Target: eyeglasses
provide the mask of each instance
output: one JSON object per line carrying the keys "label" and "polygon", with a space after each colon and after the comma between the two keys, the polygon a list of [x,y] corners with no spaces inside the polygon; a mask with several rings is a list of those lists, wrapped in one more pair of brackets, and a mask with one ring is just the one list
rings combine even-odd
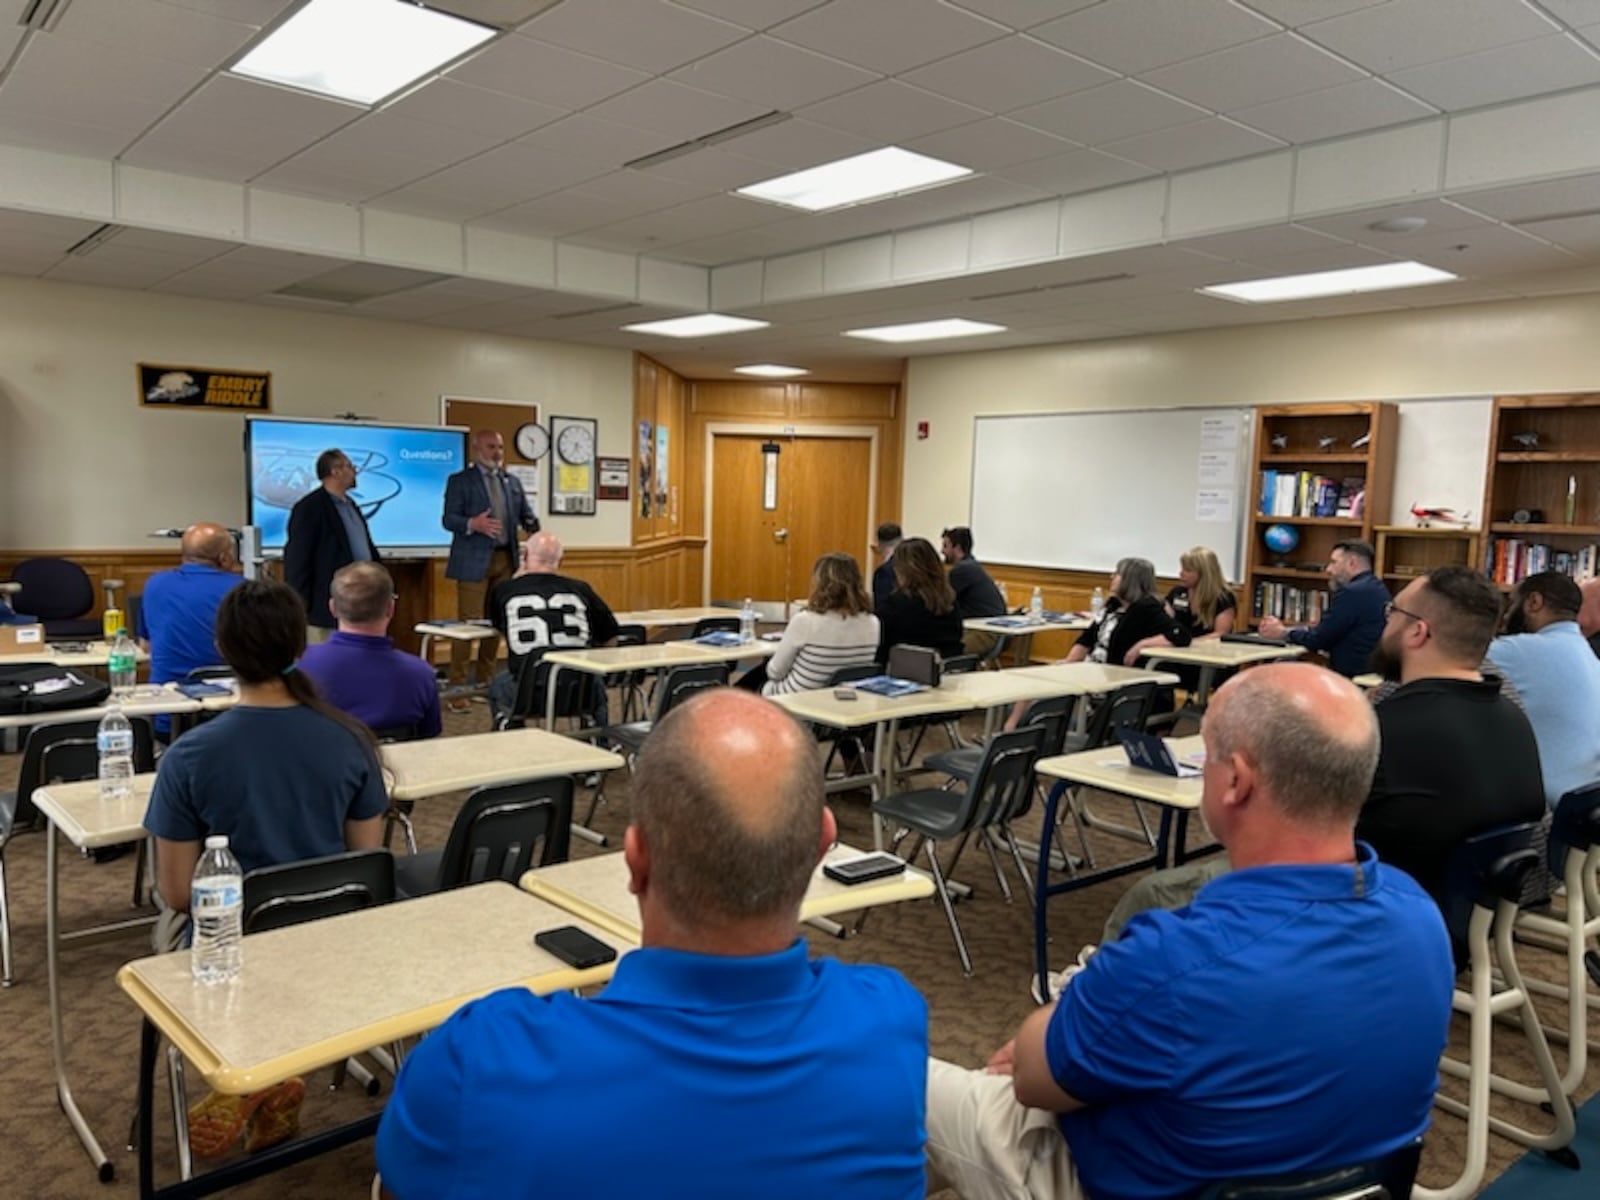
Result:
{"label": "eyeglasses", "polygon": [[1419,614],[1403,608],[1391,601],[1384,606],[1384,616],[1386,621],[1392,615],[1397,612],[1406,617],[1419,622],[1426,622],[1426,618]]}

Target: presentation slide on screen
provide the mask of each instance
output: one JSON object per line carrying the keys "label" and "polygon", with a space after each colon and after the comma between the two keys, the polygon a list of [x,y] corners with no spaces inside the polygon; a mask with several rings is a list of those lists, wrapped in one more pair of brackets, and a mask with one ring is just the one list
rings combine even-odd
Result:
{"label": "presentation slide on screen", "polygon": [[247,422],[246,453],[249,488],[249,521],[261,529],[263,547],[280,551],[285,544],[289,512],[296,501],[319,485],[314,464],[323,451],[337,446],[347,454],[358,471],[358,481],[350,495],[366,518],[379,548],[447,548],[451,537],[440,524],[446,478],[464,465],[466,436],[462,430],[428,427],[258,419]]}

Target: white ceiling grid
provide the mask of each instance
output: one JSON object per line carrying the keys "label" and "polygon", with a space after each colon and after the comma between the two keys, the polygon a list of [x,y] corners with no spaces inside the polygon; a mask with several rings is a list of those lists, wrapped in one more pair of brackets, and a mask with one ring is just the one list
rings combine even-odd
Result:
{"label": "white ceiling grid", "polygon": [[[899,375],[895,353],[839,337],[846,324],[985,314],[1013,328],[1005,335],[930,348],[1014,345],[1600,288],[1600,4],[1593,0],[602,0],[438,0],[438,6],[510,27],[478,52],[374,110],[228,76],[226,66],[299,0],[71,0],[51,30],[22,30],[23,0],[0,0],[0,272],[224,299],[260,300],[346,264],[385,264],[434,274],[328,311],[645,348],[680,369],[716,375],[752,358],[795,359],[819,372],[860,379]],[[807,215],[729,194],[736,186],[891,143],[966,164],[980,174],[958,184],[830,214]],[[1194,295],[1202,283],[1405,258],[1463,273],[1457,286],[1261,310]],[[622,322],[694,310],[711,302],[774,322],[769,329],[686,345],[620,332]],[[1373,232],[1377,219],[1424,215],[1427,228],[1405,238]],[[78,254],[66,252],[104,221],[132,227]],[[719,132],[772,112],[788,119],[721,140]],[[627,165],[677,146],[684,151],[649,165]]]}

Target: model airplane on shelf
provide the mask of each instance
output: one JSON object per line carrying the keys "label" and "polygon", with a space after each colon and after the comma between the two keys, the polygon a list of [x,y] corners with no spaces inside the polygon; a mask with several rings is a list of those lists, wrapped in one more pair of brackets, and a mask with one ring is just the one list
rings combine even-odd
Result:
{"label": "model airplane on shelf", "polygon": [[1288,436],[1285,434],[1276,434],[1271,436],[1271,445],[1276,450],[1287,450],[1288,446]]}
{"label": "model airplane on shelf", "polygon": [[1337,437],[1327,436],[1329,437],[1320,437],[1317,442],[1319,450],[1326,452],[1334,449],[1337,444]]}
{"label": "model airplane on shelf", "polygon": [[1352,441],[1350,445],[1350,449],[1361,449],[1366,447],[1370,442],[1371,433],[1361,435]]}
{"label": "model airplane on shelf", "polygon": [[1538,448],[1541,440],[1541,434],[1535,430],[1512,434],[1512,440],[1520,447],[1525,450],[1533,450]]}
{"label": "model airplane on shelf", "polygon": [[1464,511],[1458,516],[1453,508],[1428,506],[1415,502],[1411,507],[1410,512],[1417,522],[1419,528],[1443,527],[1450,528],[1467,528],[1470,522],[1470,511]]}

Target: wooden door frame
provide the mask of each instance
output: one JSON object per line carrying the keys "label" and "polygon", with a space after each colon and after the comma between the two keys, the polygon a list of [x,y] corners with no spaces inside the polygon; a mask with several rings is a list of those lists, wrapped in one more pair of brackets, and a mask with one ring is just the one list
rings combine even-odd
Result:
{"label": "wooden door frame", "polygon": [[[705,543],[702,571],[702,603],[709,603],[713,556],[715,552],[714,535],[715,488],[714,483],[715,442],[717,436],[759,436],[777,439],[788,438],[853,439],[869,442],[868,515],[864,544],[870,548],[876,526],[876,505],[878,481],[878,428],[858,425],[789,425],[776,422],[708,422],[705,427],[704,527]],[[870,562],[864,565],[864,575],[870,580]],[[796,597],[782,597],[786,606]]]}

